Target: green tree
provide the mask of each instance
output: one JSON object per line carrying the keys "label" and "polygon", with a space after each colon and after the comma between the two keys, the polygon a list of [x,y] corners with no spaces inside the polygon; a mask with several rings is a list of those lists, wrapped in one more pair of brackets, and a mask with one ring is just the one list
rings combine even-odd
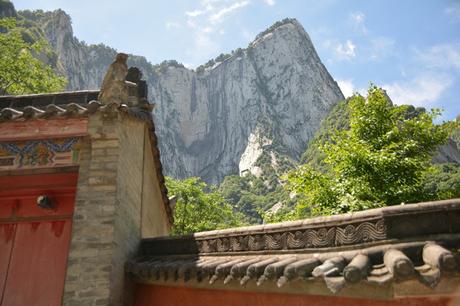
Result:
{"label": "green tree", "polygon": [[33,43],[27,43],[23,38],[20,28],[16,27],[16,20],[13,18],[2,18],[0,21],[0,94],[13,94],[36,93],[50,92],[62,90],[66,83],[65,78],[57,76],[50,67],[46,65],[37,58],[39,54],[43,51],[46,44],[42,41],[38,41]]}
{"label": "green tree", "polygon": [[213,186],[209,187],[197,177],[193,177],[183,180],[177,180],[167,177],[166,183],[169,193],[178,197],[174,212],[174,219],[173,234],[179,235],[188,234],[201,231],[219,229],[238,226],[242,225],[240,214],[233,212],[232,207],[224,199],[218,190]]}
{"label": "green tree", "polygon": [[298,193],[297,216],[302,217],[312,214],[333,214],[370,208],[439,198],[439,194],[427,191],[424,187],[426,176],[432,173],[431,158],[437,147],[446,142],[449,134],[454,128],[455,123],[451,122],[437,125],[432,121],[441,113],[437,110],[418,112],[411,112],[409,106],[394,106],[386,95],[384,91],[372,85],[366,98],[356,94],[349,102],[350,128],[346,130],[336,130],[332,135],[321,147],[326,156],[325,161],[329,166],[326,171],[321,172],[306,164],[288,174],[289,189]]}

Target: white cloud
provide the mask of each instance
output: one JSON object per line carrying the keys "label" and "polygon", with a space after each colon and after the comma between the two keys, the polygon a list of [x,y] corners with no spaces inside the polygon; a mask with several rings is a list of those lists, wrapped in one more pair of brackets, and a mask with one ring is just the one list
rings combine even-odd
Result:
{"label": "white cloud", "polygon": [[351,40],[347,40],[343,43],[341,43],[335,39],[327,39],[322,42],[322,47],[331,51],[333,56],[333,58],[328,59],[328,62],[332,64],[333,62],[338,61],[345,60],[349,60],[353,59],[356,55],[356,46]]}
{"label": "white cloud", "polygon": [[344,44],[340,43],[335,47],[335,54],[338,60],[350,60],[356,56],[356,55],[355,51],[356,47],[351,40],[347,40]]}
{"label": "white cloud", "polygon": [[207,14],[213,10],[214,10],[214,6],[213,4],[218,2],[221,0],[202,0],[200,4],[201,8],[190,11],[186,11],[185,14],[187,16],[192,18]]}
{"label": "white cloud", "polygon": [[207,57],[209,57],[214,55],[219,52],[219,47],[217,43],[211,39],[211,37],[204,32],[199,32],[196,37],[195,42],[195,49],[203,55]]}
{"label": "white cloud", "polygon": [[264,0],[265,3],[270,6],[274,6],[276,2],[274,1],[276,0]]}
{"label": "white cloud", "polygon": [[212,23],[217,23],[222,22],[225,17],[235,11],[246,6],[251,2],[248,1],[241,1],[233,4],[227,7],[225,7],[213,14],[209,17],[209,21]]}
{"label": "white cloud", "polygon": [[349,18],[355,31],[365,34],[367,33],[367,29],[365,25],[365,14],[361,12],[357,11],[359,12],[350,13]]}
{"label": "white cloud", "polygon": [[356,23],[360,24],[364,23],[365,15],[361,12],[355,12],[357,13],[352,13],[350,14],[350,18],[356,22]]}
{"label": "white cloud", "polygon": [[397,82],[386,84],[382,86],[387,92],[394,103],[398,104],[412,104],[417,106],[432,107],[442,95],[453,83],[453,79],[447,75],[435,74],[423,74],[409,81],[401,83]]}
{"label": "white cloud", "polygon": [[322,47],[326,49],[330,49],[333,44],[333,42],[329,39],[327,39],[322,42]]}
{"label": "white cloud", "polygon": [[216,39],[216,35],[222,35],[226,33],[223,24],[223,20],[234,14],[242,8],[250,4],[250,0],[201,0],[198,6],[191,10],[185,12],[186,17],[185,25],[192,30],[192,33],[194,40],[192,47],[186,52],[190,55],[194,62],[201,62],[215,56],[221,52],[220,46]]}
{"label": "white cloud", "polygon": [[387,57],[395,54],[395,40],[391,38],[387,37],[376,37],[378,38],[371,39],[371,53],[370,58],[377,61],[383,59]]}
{"label": "white cloud", "polygon": [[179,23],[175,22],[166,22],[165,25],[166,28],[169,29],[179,28],[182,26]]}
{"label": "white cloud", "polygon": [[417,59],[421,61],[425,66],[429,68],[442,69],[460,69],[460,44],[442,44],[433,46],[429,49],[424,51],[416,50],[417,55]]}
{"label": "white cloud", "polygon": [[346,98],[352,96],[355,91],[355,87],[353,83],[353,79],[347,79],[343,80],[337,80],[337,82],[343,94]]}
{"label": "white cloud", "polygon": [[241,34],[244,38],[245,39],[248,41],[249,41],[253,40],[256,35],[256,34],[249,30],[250,29],[244,28],[243,28],[241,32]]}
{"label": "white cloud", "polygon": [[186,15],[189,17],[197,17],[204,14],[205,13],[207,12],[204,10],[194,10],[192,11],[186,11],[185,14]]}
{"label": "white cloud", "polygon": [[189,27],[193,29],[197,28],[197,25],[195,21],[191,19],[188,19],[186,23],[188,27]]}
{"label": "white cloud", "polygon": [[448,15],[454,23],[455,22],[459,22],[460,20],[460,3],[454,3],[454,4],[448,7],[444,10],[444,13]]}
{"label": "white cloud", "polygon": [[[393,101],[398,104],[411,104],[428,108],[433,107],[437,107],[442,104],[443,95],[457,82],[456,75],[460,69],[460,44],[438,44],[422,50],[414,49],[414,61],[411,63],[414,67],[407,72],[403,67],[402,75],[406,80],[389,83],[382,86],[386,90]],[[410,79],[406,79],[405,76],[415,72],[416,75]]]}
{"label": "white cloud", "polygon": [[215,30],[213,28],[208,26],[209,27],[205,27],[200,30],[204,33],[211,33]]}

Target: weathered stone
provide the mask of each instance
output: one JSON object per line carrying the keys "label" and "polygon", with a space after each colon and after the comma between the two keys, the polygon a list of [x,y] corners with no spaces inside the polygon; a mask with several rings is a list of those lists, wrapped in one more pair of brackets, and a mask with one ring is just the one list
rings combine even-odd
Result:
{"label": "weathered stone", "polygon": [[92,143],[93,148],[101,148],[118,147],[119,145],[119,144],[118,140],[110,139],[112,140],[94,140]]}

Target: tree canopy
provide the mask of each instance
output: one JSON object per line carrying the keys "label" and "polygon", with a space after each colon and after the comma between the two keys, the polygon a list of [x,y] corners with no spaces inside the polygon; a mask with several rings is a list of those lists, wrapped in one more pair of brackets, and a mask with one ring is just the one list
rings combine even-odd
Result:
{"label": "tree canopy", "polygon": [[13,18],[2,18],[0,21],[0,94],[13,94],[40,93],[58,91],[63,89],[66,83],[65,78],[56,75],[50,66],[46,65],[37,58],[44,49],[46,42],[42,41],[30,42],[25,42],[20,28],[16,26],[16,20]]}
{"label": "tree canopy", "polygon": [[441,193],[424,188],[424,179],[434,171],[431,162],[432,155],[438,146],[446,142],[450,132],[454,129],[455,122],[436,124],[432,121],[440,114],[439,110],[412,112],[409,106],[394,106],[381,88],[370,86],[367,98],[357,95],[353,96],[348,103],[350,120],[350,128],[346,130],[335,130],[329,140],[319,146],[326,156],[324,161],[329,166],[321,171],[308,164],[303,165],[288,174],[288,188],[297,193],[299,201],[297,205],[296,217],[304,217],[311,214],[334,214],[383,206],[441,198]]}
{"label": "tree canopy", "polygon": [[173,234],[179,235],[188,234],[201,231],[219,229],[238,226],[242,225],[242,216],[234,212],[231,205],[227,203],[214,186],[209,186],[198,178],[193,177],[183,180],[177,180],[167,177],[166,182],[169,194],[177,196],[177,202],[174,211],[174,219]]}

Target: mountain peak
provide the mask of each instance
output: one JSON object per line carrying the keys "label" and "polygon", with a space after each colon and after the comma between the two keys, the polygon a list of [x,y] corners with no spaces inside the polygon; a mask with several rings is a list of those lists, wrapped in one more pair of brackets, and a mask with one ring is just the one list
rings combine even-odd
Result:
{"label": "mountain peak", "polygon": [[[247,48],[238,48],[230,53],[223,53],[218,56],[199,66],[194,70],[199,73],[211,70],[219,66],[223,62],[233,60],[239,58],[265,40],[273,36],[274,39],[282,41],[281,44],[287,40],[300,40],[305,42],[308,49],[314,49],[313,45],[308,35],[301,24],[294,18],[286,18],[276,22],[265,30],[261,32],[249,43]],[[272,35],[282,31],[286,31],[287,35]]]}
{"label": "mountain peak", "polygon": [[286,18],[276,22],[265,30],[261,32],[255,37],[254,41],[256,41],[266,35],[275,31],[281,27],[285,25],[290,24],[299,29],[305,32],[305,31],[301,24],[294,18]]}
{"label": "mountain peak", "polygon": [[248,48],[251,48],[270,37],[273,37],[274,39],[283,41],[288,40],[300,40],[305,41],[310,48],[314,49],[313,45],[310,38],[308,34],[300,23],[294,18],[287,18],[276,22],[271,26],[257,35],[253,41],[249,44]]}

